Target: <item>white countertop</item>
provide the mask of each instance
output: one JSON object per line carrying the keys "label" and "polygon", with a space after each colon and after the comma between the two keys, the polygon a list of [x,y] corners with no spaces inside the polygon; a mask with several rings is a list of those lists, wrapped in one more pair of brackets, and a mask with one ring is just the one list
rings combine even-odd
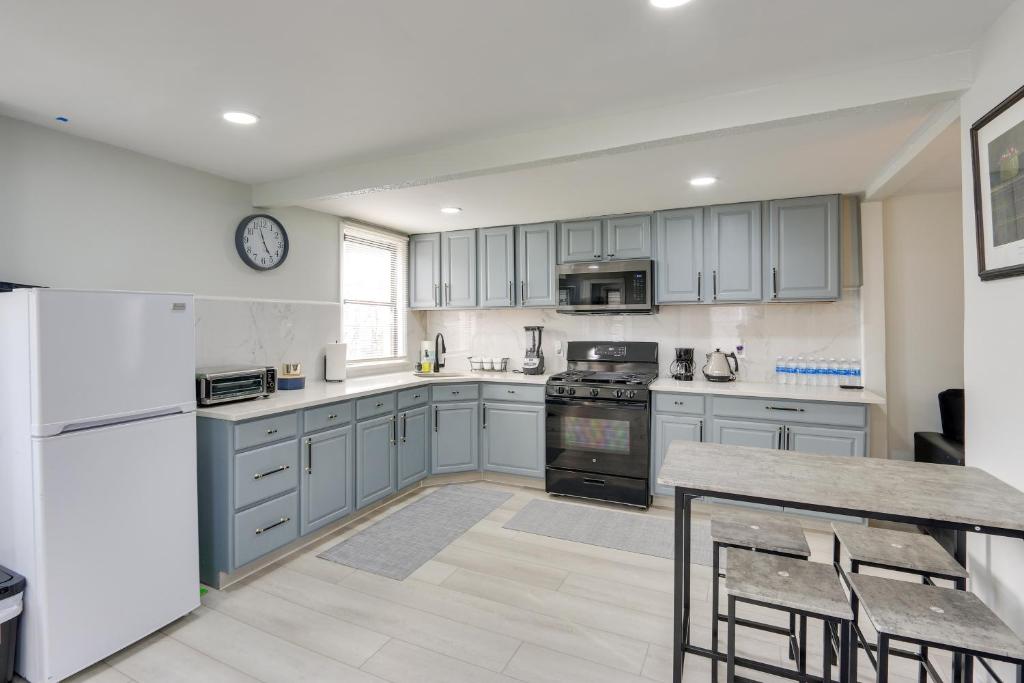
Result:
{"label": "white countertop", "polygon": [[816,401],[857,404],[873,404],[882,405],[886,403],[885,398],[866,390],[850,390],[831,387],[783,385],[742,381],[726,382],[711,382],[704,380],[680,381],[665,377],[655,380],[650,386],[651,390],[657,392],[705,394],[727,396]]}
{"label": "white countertop", "polygon": [[196,412],[197,416],[232,421],[241,421],[304,408],[391,391],[439,383],[450,384],[486,382],[544,385],[550,375],[526,375],[519,373],[478,372],[434,377],[420,377],[408,372],[351,378],[339,383],[313,382],[307,381],[306,388],[299,390],[279,390],[269,397],[214,406],[200,406]]}

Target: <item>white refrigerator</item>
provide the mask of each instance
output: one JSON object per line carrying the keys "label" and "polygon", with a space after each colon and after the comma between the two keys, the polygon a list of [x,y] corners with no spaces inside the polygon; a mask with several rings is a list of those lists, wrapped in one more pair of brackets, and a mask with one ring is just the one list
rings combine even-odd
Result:
{"label": "white refrigerator", "polygon": [[32,683],[63,680],[199,607],[194,369],[195,339],[192,295],[41,289],[0,293],[0,562],[26,577],[25,605],[15,670]]}

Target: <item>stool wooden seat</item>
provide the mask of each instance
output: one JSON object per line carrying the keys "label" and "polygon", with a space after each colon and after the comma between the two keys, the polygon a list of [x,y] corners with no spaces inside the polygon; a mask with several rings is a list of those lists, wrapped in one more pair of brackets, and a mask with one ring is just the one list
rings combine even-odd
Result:
{"label": "stool wooden seat", "polygon": [[862,565],[910,572],[915,574],[951,580],[967,579],[968,573],[933,537],[923,534],[894,530],[868,527],[859,525],[832,523],[832,529],[839,542],[847,551],[852,561]]}
{"label": "stool wooden seat", "polygon": [[984,657],[1016,664],[1018,681],[1024,674],[1024,642],[986,605],[976,596],[970,592],[861,574],[848,574],[848,580],[862,607],[878,634],[877,655],[877,681],[886,681],[888,676],[888,656],[890,652],[890,639],[918,645],[927,651],[928,647],[948,650],[965,656],[964,676],[967,681],[973,680],[973,658]]}
{"label": "stool wooden seat", "polygon": [[[730,549],[726,552],[728,571],[725,581],[725,591],[729,599],[728,620],[728,681],[735,680],[735,614],[737,602],[745,602],[798,615],[804,620],[809,617],[823,620],[823,680],[830,681],[832,650],[832,628],[840,635],[840,680],[845,681],[848,673],[849,640],[852,611],[840,579],[832,565],[818,563],[792,558],[737,549]],[[798,680],[806,680],[806,667],[803,663],[798,670]],[[758,670],[775,674],[773,668],[763,664]],[[785,677],[795,677],[788,670]]]}

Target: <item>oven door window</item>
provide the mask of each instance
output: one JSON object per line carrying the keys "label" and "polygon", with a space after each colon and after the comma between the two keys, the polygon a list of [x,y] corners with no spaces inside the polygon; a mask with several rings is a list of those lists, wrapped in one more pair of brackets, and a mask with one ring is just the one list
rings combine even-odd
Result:
{"label": "oven door window", "polygon": [[562,438],[561,448],[569,450],[627,454],[630,450],[630,422],[625,420],[602,418],[571,416],[564,416],[562,420],[561,430]]}

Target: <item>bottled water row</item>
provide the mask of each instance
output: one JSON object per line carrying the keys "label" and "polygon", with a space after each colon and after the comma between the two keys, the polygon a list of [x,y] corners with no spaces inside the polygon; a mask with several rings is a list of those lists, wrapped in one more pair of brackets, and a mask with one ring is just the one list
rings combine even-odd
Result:
{"label": "bottled water row", "polygon": [[788,357],[777,356],[775,368],[775,379],[777,384],[811,386],[858,386],[862,385],[860,359],[851,359]]}

